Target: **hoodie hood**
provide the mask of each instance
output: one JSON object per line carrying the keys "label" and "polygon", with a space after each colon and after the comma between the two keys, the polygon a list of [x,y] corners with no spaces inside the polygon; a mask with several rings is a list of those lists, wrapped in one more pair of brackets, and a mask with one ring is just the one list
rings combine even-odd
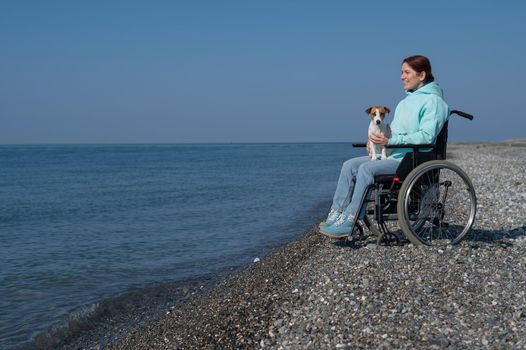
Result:
{"label": "hoodie hood", "polygon": [[435,82],[431,82],[426,84],[417,90],[415,91],[411,91],[407,90],[406,93],[409,95],[418,95],[420,94],[435,95],[443,99],[443,91],[441,87]]}

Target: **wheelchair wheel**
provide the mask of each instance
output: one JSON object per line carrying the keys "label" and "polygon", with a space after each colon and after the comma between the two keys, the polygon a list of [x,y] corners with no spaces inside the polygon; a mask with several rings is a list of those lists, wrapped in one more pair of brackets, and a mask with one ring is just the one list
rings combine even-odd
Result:
{"label": "wheelchair wheel", "polygon": [[413,243],[417,245],[442,245],[455,244],[461,241],[473,225],[476,213],[476,195],[471,181],[464,171],[451,162],[438,160],[424,163],[414,169],[403,182],[398,197],[398,203],[397,207],[399,224],[405,236]]}

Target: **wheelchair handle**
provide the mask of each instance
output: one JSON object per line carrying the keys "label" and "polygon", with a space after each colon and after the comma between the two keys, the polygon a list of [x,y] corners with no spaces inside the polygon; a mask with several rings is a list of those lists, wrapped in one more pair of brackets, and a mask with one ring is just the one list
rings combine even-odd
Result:
{"label": "wheelchair handle", "polygon": [[464,112],[457,110],[451,110],[449,115],[456,114],[467,119],[472,120],[473,120],[474,116]]}

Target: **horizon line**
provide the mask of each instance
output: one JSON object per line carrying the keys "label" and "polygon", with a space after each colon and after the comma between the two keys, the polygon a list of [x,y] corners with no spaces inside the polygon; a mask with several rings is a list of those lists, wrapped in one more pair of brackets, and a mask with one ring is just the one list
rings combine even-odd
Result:
{"label": "horizon line", "polygon": [[[285,141],[270,141],[248,142],[237,141],[227,142],[226,141],[220,142],[104,142],[98,143],[94,142],[76,143],[59,142],[55,143],[0,143],[0,147],[11,146],[84,146],[122,145],[215,145],[238,144],[343,144],[362,143],[365,141],[361,140],[361,141]],[[491,141],[486,140],[472,141],[455,141],[447,142],[450,144],[471,144],[494,143],[502,143],[515,141],[526,141],[521,139],[507,139],[509,140]]]}

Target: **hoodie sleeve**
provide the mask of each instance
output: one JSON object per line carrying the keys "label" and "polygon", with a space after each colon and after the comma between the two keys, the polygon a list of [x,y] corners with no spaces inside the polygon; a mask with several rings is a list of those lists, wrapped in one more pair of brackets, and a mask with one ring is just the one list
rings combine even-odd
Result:
{"label": "hoodie sleeve", "polygon": [[420,121],[418,131],[411,133],[393,133],[387,144],[397,145],[410,144],[430,144],[434,142],[437,136],[448,117],[448,107],[440,98],[431,98],[424,104],[420,111]]}

